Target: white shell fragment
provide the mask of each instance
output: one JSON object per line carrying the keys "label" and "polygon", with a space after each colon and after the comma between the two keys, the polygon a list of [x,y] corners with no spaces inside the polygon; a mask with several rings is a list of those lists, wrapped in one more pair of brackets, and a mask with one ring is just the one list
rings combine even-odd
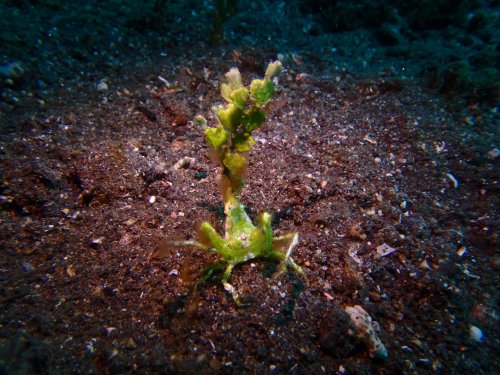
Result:
{"label": "white shell fragment", "polygon": [[483,334],[480,328],[476,327],[478,326],[471,325],[469,331],[471,340],[478,342],[482,342],[484,337],[483,338]]}
{"label": "white shell fragment", "polygon": [[107,85],[105,78],[104,80],[99,81],[96,86],[98,92],[103,93],[108,91],[109,89],[108,83]]}
{"label": "white shell fragment", "polygon": [[177,276],[179,273],[180,272],[176,269],[172,269],[169,273],[169,275],[173,276]]}
{"label": "white shell fragment", "polygon": [[432,270],[432,269],[426,259],[424,259],[419,265],[419,266],[421,269]]}
{"label": "white shell fragment", "polygon": [[382,359],[386,359],[388,356],[388,352],[384,345],[379,338],[374,329],[372,325],[372,320],[368,313],[359,305],[349,306],[345,307],[345,312],[349,315],[351,320],[360,334],[368,345],[371,358],[376,357]]}
{"label": "white shell fragment", "polygon": [[353,260],[359,265],[363,264],[362,263],[362,261],[357,254],[357,252],[359,249],[359,247],[355,245],[354,245],[349,248],[348,253]]}
{"label": "white shell fragment", "polygon": [[377,142],[375,140],[371,139],[371,138],[369,134],[368,134],[362,139],[370,143],[371,144],[377,144]]}
{"label": "white shell fragment", "polygon": [[457,251],[457,255],[461,257],[464,255],[467,249],[465,246],[463,246]]}
{"label": "white shell fragment", "polygon": [[195,162],[195,159],[190,157],[185,157],[176,162],[176,163],[173,168],[177,170],[183,168],[188,168],[193,166]]}
{"label": "white shell fragment", "polygon": [[452,174],[448,173],[445,175],[447,176],[449,180],[450,179],[452,183],[454,188],[457,189],[459,185],[458,181]]}
{"label": "white shell fragment", "polygon": [[386,256],[390,254],[396,250],[397,249],[395,249],[384,243],[384,244],[377,246],[377,249],[376,247],[377,252],[374,256],[375,259],[377,259],[381,257]]}

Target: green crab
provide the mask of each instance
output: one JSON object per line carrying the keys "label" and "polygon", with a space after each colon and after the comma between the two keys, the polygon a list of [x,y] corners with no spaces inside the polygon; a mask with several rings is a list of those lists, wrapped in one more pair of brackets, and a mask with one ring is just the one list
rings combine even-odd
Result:
{"label": "green crab", "polygon": [[204,275],[200,281],[206,281],[215,271],[224,270],[222,281],[225,290],[231,294],[236,305],[241,306],[245,305],[239,300],[237,291],[229,282],[232,271],[236,265],[258,258],[263,258],[280,262],[280,273],[286,271],[288,266],[303,275],[303,269],[292,260],[291,255],[299,240],[298,233],[293,232],[277,237],[273,237],[270,214],[265,212],[259,217],[257,226],[253,224],[241,203],[235,197],[225,203],[225,236],[223,237],[206,221],[202,222],[199,229],[199,241],[194,240],[182,241],[169,241],[176,246],[193,246],[208,251],[217,253],[222,259],[204,269]]}

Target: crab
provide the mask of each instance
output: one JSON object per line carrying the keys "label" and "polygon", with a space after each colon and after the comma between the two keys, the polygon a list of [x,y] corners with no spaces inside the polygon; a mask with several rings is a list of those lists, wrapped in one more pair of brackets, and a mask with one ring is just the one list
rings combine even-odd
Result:
{"label": "crab", "polygon": [[298,233],[292,232],[277,237],[273,237],[270,214],[266,212],[260,215],[255,226],[246,212],[244,205],[234,196],[225,202],[225,236],[223,237],[216,231],[210,223],[206,221],[202,222],[199,228],[199,241],[194,240],[182,241],[170,241],[170,244],[177,246],[192,246],[207,251],[217,253],[222,259],[205,268],[200,281],[205,281],[212,276],[215,271],[224,270],[222,277],[222,283],[226,291],[231,294],[233,300],[237,306],[246,306],[246,304],[240,301],[238,294],[234,286],[230,284],[230,279],[233,269],[238,265],[257,258],[262,258],[279,262],[279,274],[286,272],[288,267],[304,275],[302,268],[294,262],[291,256],[299,241]]}

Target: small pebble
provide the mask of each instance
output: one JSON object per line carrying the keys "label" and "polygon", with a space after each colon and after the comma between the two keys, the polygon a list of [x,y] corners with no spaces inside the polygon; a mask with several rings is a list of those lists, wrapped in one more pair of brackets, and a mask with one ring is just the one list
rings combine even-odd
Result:
{"label": "small pebble", "polygon": [[471,325],[469,331],[471,340],[472,340],[476,342],[482,342],[484,337],[482,331],[477,326]]}
{"label": "small pebble", "polygon": [[74,277],[76,275],[76,271],[75,270],[72,266],[68,266],[66,270],[67,275],[71,277]]}
{"label": "small pebble", "polygon": [[92,243],[98,245],[102,244],[105,238],[105,237],[102,236],[102,237],[97,238],[92,240]]}
{"label": "small pebble", "polygon": [[20,62],[14,61],[1,66],[0,67],[0,77],[3,77],[9,80],[10,80],[9,84],[13,84],[15,80],[19,79],[20,78],[24,75],[25,71],[25,70]]}
{"label": "small pebble", "polygon": [[466,250],[467,250],[466,247],[462,246],[457,252],[457,255],[461,257],[465,254]]}
{"label": "small pebble", "polygon": [[200,180],[205,178],[209,175],[205,172],[198,172],[195,174],[195,178],[198,180]]}
{"label": "small pebble", "polygon": [[95,249],[98,249],[103,243],[105,239],[105,237],[103,236],[98,238],[92,239],[91,247]]}
{"label": "small pebble", "polygon": [[178,170],[178,169],[194,167],[195,159],[190,157],[184,157],[175,163],[174,168],[174,169]]}
{"label": "small pebble", "polygon": [[29,263],[22,263],[22,266],[25,272],[29,272],[33,270],[33,268],[31,264]]}
{"label": "small pebble", "polygon": [[419,267],[422,269],[432,270],[432,269],[426,259],[425,259],[420,263]]}
{"label": "small pebble", "polygon": [[97,91],[101,93],[106,92],[110,89],[109,88],[105,80],[101,80],[97,85]]}
{"label": "small pebble", "polygon": [[113,358],[119,354],[119,351],[115,348],[114,348],[108,358],[109,359]]}
{"label": "small pebble", "polygon": [[495,160],[500,154],[500,150],[496,148],[491,150],[487,153],[487,159],[491,160]]}
{"label": "small pebble", "polygon": [[130,226],[136,223],[137,221],[138,220],[132,218],[130,219],[129,219],[124,223],[128,226]]}
{"label": "small pebble", "polygon": [[127,339],[124,344],[126,349],[135,349],[137,346],[133,338],[131,337]]}
{"label": "small pebble", "polygon": [[384,243],[384,244],[377,246],[376,251],[377,249],[377,253],[374,256],[375,259],[386,256],[397,250],[393,248],[392,247]]}

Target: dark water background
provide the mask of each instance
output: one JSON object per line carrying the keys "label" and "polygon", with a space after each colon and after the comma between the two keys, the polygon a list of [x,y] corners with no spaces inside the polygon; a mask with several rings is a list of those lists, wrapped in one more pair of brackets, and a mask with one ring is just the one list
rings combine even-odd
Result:
{"label": "dark water background", "polygon": [[380,1],[276,0],[258,1],[236,0],[134,1],[120,0],[98,1],[85,0],[65,1],[7,1],[0,3],[0,70],[2,95],[0,105],[4,111],[12,111],[24,90],[30,90],[41,96],[47,95],[62,85],[79,85],[101,79],[106,75],[118,74],[134,64],[160,64],[163,58],[189,59],[190,54],[198,56],[221,50],[250,49],[270,50],[282,54],[295,54],[312,63],[315,75],[331,63],[362,75],[393,66],[397,74],[410,75],[421,79],[424,84],[447,95],[458,95],[493,104],[498,100],[499,84],[499,2],[494,0],[418,1]]}

